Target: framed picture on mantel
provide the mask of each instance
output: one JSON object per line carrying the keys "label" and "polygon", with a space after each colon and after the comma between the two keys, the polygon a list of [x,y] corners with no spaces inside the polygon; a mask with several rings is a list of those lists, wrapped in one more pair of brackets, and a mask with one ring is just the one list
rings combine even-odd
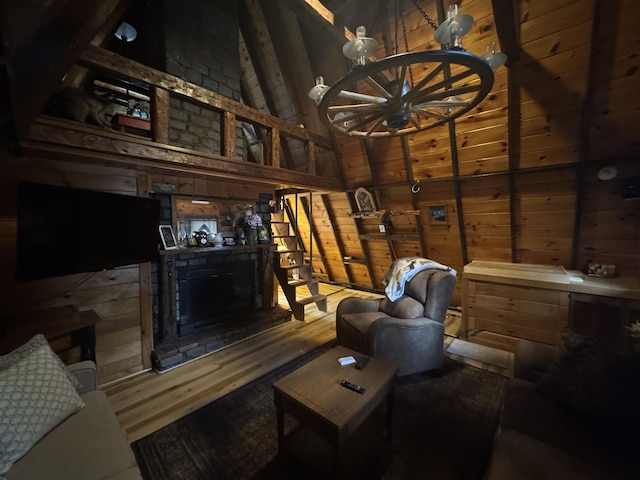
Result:
{"label": "framed picture on mantel", "polygon": [[164,249],[167,250],[174,249],[178,248],[177,242],[171,225],[160,225],[159,230],[163,245]]}

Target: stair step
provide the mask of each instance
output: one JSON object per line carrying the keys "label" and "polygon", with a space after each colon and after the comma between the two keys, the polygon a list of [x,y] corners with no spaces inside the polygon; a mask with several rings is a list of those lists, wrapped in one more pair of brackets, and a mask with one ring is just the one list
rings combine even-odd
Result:
{"label": "stair step", "polygon": [[313,303],[324,300],[326,300],[327,296],[322,294],[319,294],[315,295],[299,299],[296,299],[296,302],[300,304],[305,305]]}
{"label": "stair step", "polygon": [[307,264],[295,264],[291,265],[281,265],[280,268],[286,270],[300,269],[309,268],[309,265]]}
{"label": "stair step", "polygon": [[295,287],[305,285],[319,284],[319,281],[315,279],[305,280],[307,279],[300,279],[298,280],[293,280],[288,282],[288,285]]}

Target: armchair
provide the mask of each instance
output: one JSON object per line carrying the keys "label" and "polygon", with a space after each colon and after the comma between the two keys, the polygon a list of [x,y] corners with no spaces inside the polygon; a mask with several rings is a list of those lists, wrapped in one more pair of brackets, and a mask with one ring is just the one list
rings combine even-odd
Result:
{"label": "armchair", "polygon": [[428,268],[415,275],[404,287],[404,294],[393,303],[388,299],[367,299],[351,297],[342,300],[337,307],[336,316],[336,329],[338,344],[392,364],[398,368],[398,376],[439,368],[444,362],[444,320],[457,278],[452,273],[438,269]]}

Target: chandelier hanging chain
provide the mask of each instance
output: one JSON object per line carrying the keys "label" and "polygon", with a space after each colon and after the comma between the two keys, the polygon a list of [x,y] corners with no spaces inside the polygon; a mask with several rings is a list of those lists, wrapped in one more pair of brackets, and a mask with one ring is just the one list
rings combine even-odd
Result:
{"label": "chandelier hanging chain", "polygon": [[430,26],[435,30],[437,30],[438,26],[435,22],[425,11],[418,3],[417,0],[412,0],[414,5],[416,8],[422,15]]}
{"label": "chandelier hanging chain", "polygon": [[[399,12],[401,19],[403,33],[405,50],[407,53],[409,52],[408,37],[406,29],[406,25],[404,16],[403,12]],[[408,67],[410,82],[411,87],[414,87],[414,80],[413,76],[412,65],[410,64],[409,63]]]}

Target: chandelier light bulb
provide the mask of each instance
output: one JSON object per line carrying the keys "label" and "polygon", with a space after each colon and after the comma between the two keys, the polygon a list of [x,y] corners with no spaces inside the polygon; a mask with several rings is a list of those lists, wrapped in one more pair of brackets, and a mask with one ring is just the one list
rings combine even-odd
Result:
{"label": "chandelier light bulb", "polygon": [[317,76],[315,80],[315,86],[311,88],[308,94],[309,98],[315,101],[316,105],[320,103],[323,98],[325,94],[330,88],[330,86],[324,84],[323,76]]}
{"label": "chandelier light bulb", "polygon": [[494,71],[500,66],[504,64],[507,60],[507,56],[502,52],[496,52],[496,47],[495,42],[491,42],[486,48],[484,58],[489,64]]}
{"label": "chandelier light bulb", "polygon": [[361,66],[367,64],[367,59],[373,55],[378,46],[377,40],[366,36],[366,28],[363,26],[359,26],[356,30],[356,38],[345,43],[343,47],[343,54],[348,58],[354,61],[355,65]]}

